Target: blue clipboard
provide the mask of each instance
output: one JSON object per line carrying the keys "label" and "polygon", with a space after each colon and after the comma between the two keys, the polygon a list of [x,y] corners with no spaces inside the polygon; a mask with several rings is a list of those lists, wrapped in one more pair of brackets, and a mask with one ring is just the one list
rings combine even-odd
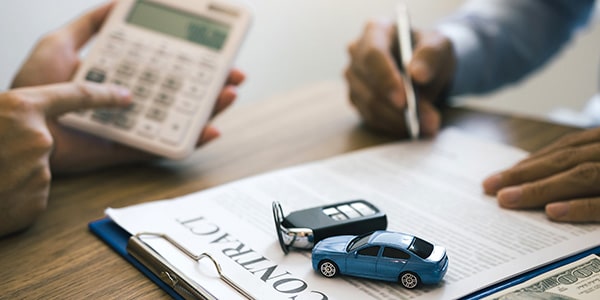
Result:
{"label": "blue clipboard", "polygon": [[89,230],[103,241],[130,263],[139,270],[162,289],[173,298],[179,300],[179,299],[184,300],[176,291],[161,280],[151,271],[129,254],[126,249],[128,241],[131,235],[107,217],[96,221],[91,222],[88,224]]}
{"label": "blue clipboard", "polygon": [[[147,268],[127,252],[126,247],[129,239],[131,235],[107,217],[96,221],[90,222],[88,226],[91,231],[125,259],[175,299],[184,299],[172,288],[166,284]],[[540,267],[520,275],[503,281],[481,290],[472,293],[459,299],[468,300],[479,299],[523,282],[541,274],[577,260],[592,254],[600,256],[600,246],[588,250],[569,257]]]}

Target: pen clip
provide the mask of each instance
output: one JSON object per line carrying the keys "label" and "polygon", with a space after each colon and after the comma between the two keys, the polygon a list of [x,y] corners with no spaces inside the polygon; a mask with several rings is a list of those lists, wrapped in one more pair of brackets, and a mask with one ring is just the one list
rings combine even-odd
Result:
{"label": "pen clip", "polygon": [[[177,278],[186,278],[169,264],[153,249],[140,238],[143,236],[150,236],[162,238],[182,252],[187,256],[197,262],[204,258],[208,258],[214,265],[220,279],[229,286],[248,299],[256,299],[248,292],[223,273],[221,266],[214,257],[207,253],[201,253],[199,256],[191,252],[179,243],[166,234],[147,232],[142,232],[136,234],[130,238],[130,241],[127,247],[128,252],[157,275],[163,281],[179,292],[183,289],[184,293],[180,293],[185,299],[218,299],[201,287],[195,286],[191,283],[189,279],[183,280],[185,284],[181,283]],[[162,270],[157,273],[156,268],[149,267],[147,258],[140,257],[140,253],[133,250],[136,246],[143,249],[147,254],[151,255],[153,259],[157,259],[162,268],[166,268],[168,271]]]}

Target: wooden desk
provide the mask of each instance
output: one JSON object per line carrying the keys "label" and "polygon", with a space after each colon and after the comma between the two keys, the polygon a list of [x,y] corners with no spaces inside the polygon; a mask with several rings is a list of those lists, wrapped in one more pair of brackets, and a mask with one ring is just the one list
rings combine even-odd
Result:
{"label": "wooden desk", "polygon": [[[389,137],[377,136],[361,128],[359,118],[347,101],[345,87],[339,83],[323,83],[295,92],[246,106],[235,107],[216,120],[224,136],[207,146],[185,161],[121,167],[104,170],[90,174],[59,178],[53,181],[47,212],[28,231],[0,240],[0,298],[19,298],[38,299],[43,298],[82,299],[165,298],[166,294],[87,230],[87,222],[103,217],[105,207],[120,207],[155,200],[174,197],[204,189],[262,172],[333,156],[344,152],[392,141]],[[481,137],[513,145],[532,151],[574,129],[538,121],[460,109],[450,109],[445,112],[445,126],[456,126]]]}

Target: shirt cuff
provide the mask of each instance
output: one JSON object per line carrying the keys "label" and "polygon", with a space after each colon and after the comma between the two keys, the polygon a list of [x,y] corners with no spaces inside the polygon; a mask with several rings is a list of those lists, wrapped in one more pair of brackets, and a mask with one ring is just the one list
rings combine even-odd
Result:
{"label": "shirt cuff", "polygon": [[481,67],[484,63],[484,58],[481,50],[482,48],[475,32],[471,29],[461,24],[441,24],[436,28],[440,33],[450,39],[452,44],[456,61],[456,67],[452,85],[449,94],[451,96],[459,96],[475,92],[477,89],[477,79],[481,74]]}

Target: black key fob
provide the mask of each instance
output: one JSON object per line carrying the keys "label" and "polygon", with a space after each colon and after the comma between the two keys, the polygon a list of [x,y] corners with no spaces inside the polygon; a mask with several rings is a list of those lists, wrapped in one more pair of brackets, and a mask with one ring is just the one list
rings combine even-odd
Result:
{"label": "black key fob", "polygon": [[319,241],[328,237],[340,235],[358,235],[377,230],[385,230],[387,226],[387,219],[385,214],[372,204],[364,200],[352,200],[323,206],[310,208],[293,212],[284,217],[281,205],[277,202],[273,202],[272,206],[276,229],[280,245],[283,251],[287,254],[291,248],[310,249]]}

